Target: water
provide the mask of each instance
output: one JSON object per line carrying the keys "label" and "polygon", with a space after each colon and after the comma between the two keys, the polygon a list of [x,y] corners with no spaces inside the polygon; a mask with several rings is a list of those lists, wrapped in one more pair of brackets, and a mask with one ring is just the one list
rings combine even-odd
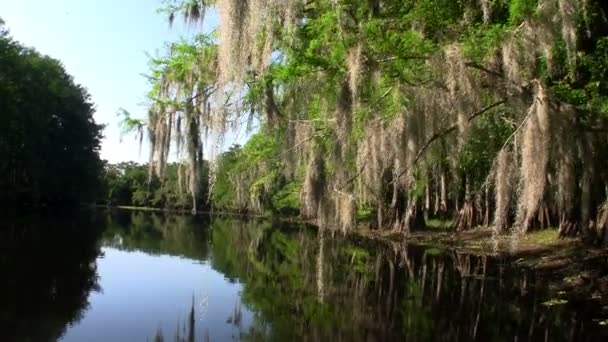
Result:
{"label": "water", "polygon": [[387,245],[354,237],[348,238],[319,233],[311,228],[273,224],[267,222],[201,218],[120,211],[110,213],[98,211],[70,219],[31,218],[0,223],[0,332],[2,341],[267,341],[391,341],[470,340],[487,341],[599,341],[608,338],[608,327],[599,324],[608,314],[598,303],[556,300],[545,280],[511,266],[511,260],[468,255],[432,248],[400,244]]}

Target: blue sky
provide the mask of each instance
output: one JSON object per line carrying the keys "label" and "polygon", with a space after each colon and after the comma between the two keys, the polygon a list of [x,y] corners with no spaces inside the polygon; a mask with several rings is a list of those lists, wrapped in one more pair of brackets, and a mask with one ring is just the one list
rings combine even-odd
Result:
{"label": "blue sky", "polygon": [[[133,160],[141,162],[147,161],[148,151],[145,143],[140,155],[138,143],[133,137],[125,137],[121,144],[116,112],[121,107],[127,109],[137,117],[145,117],[146,109],[144,105],[145,95],[149,88],[146,79],[140,75],[148,72],[146,52],[153,54],[161,50],[165,42],[178,40],[180,36],[190,36],[200,30],[200,27],[185,27],[177,17],[174,27],[169,28],[165,16],[156,12],[161,0],[0,0],[0,16],[6,23],[14,39],[43,53],[62,61],[68,73],[74,76],[75,81],[88,89],[96,106],[96,121],[107,125],[101,153],[102,158],[114,162]],[[203,28],[206,32],[218,24],[214,16],[205,21]]]}

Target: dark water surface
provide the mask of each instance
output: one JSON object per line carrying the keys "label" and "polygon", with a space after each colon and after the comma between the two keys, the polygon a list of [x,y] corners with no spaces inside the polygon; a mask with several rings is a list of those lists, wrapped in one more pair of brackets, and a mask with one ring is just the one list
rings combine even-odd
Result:
{"label": "dark water surface", "polygon": [[596,303],[555,300],[549,294],[545,280],[511,266],[511,260],[476,256],[403,244],[385,245],[353,237],[348,238],[319,233],[314,229],[273,224],[262,221],[248,222],[226,219],[208,219],[124,211],[110,212],[96,211],[77,219],[31,218],[0,223],[0,341],[229,341],[233,340],[274,341],[431,341],[435,340],[456,341],[608,341],[608,326],[602,325],[608,314]]}

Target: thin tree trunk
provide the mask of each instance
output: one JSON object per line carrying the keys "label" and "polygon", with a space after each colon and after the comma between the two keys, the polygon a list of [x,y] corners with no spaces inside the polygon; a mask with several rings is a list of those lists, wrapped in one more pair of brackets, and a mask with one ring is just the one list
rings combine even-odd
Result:
{"label": "thin tree trunk", "polygon": [[440,211],[440,182],[435,181],[434,184],[434,205],[433,216],[437,218]]}
{"label": "thin tree trunk", "polygon": [[440,192],[441,196],[439,212],[439,216],[443,219],[445,219],[447,213],[448,201],[447,190],[446,177],[445,170],[442,169],[440,179]]}
{"label": "thin tree trunk", "polygon": [[462,231],[471,229],[477,225],[477,217],[475,208],[472,199],[471,200],[470,187],[468,177],[465,176],[464,182],[465,184],[465,189],[464,202],[462,208],[458,212],[455,220],[453,224],[453,228],[457,231]]}
{"label": "thin tree trunk", "polygon": [[489,188],[490,187],[486,186],[484,196],[485,200],[484,207],[485,205],[484,214],[484,220],[483,225],[487,227],[490,225],[490,207],[489,192]]}
{"label": "thin tree trunk", "polygon": [[431,203],[431,198],[430,187],[428,183],[425,189],[425,203],[424,210],[427,215],[430,213]]}

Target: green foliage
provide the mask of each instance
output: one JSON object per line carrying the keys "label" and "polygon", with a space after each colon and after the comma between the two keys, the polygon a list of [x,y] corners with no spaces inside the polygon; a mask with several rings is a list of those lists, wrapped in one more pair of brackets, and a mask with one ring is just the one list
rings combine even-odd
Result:
{"label": "green foliage", "polygon": [[452,227],[453,220],[430,219],[426,219],[426,227],[431,229],[444,230],[450,230]]}
{"label": "green foliage", "polygon": [[364,221],[371,220],[373,216],[374,213],[372,209],[366,206],[361,206],[363,207],[358,208],[356,214],[356,219],[359,221]]}
{"label": "green foliage", "polygon": [[132,116],[126,109],[120,108],[116,116],[122,117],[120,124],[121,132],[121,136],[131,134],[135,134],[139,140],[141,145],[143,139],[144,133],[144,129],[147,123],[143,120],[132,117]]}
{"label": "green foliage", "polygon": [[590,111],[594,111],[600,113],[604,118],[608,118],[608,37],[603,37],[597,40],[592,52],[584,56],[582,62],[583,66],[582,69],[586,71],[586,75],[588,82],[583,86],[588,97],[588,101],[585,107]]}
{"label": "green foliage", "polygon": [[369,270],[370,255],[369,250],[355,246],[346,249],[345,253],[349,256],[350,254],[352,267],[355,272],[362,273],[367,273]]}
{"label": "green foliage", "polygon": [[[444,210],[451,211],[463,200],[469,201],[492,181],[491,175],[498,152],[512,142],[517,162],[523,145],[516,140],[522,137],[513,133],[522,123],[535,98],[533,93],[548,94],[551,122],[561,109],[572,109],[578,132],[602,132],[608,113],[608,47],[605,16],[597,15],[604,9],[598,0],[577,4],[570,16],[563,6],[573,4],[556,2],[542,4],[537,0],[454,1],[450,0],[342,1],[322,0],[292,3],[296,9],[288,15],[285,7],[263,3],[260,12],[277,14],[261,16],[261,27],[272,28],[272,45],[260,48],[269,31],[246,32],[249,1],[229,19],[219,22],[235,39],[175,43],[169,57],[153,60],[154,95],[159,95],[159,83],[165,76],[175,82],[174,87],[181,90],[200,80],[203,85],[213,84],[224,97],[239,104],[234,117],[219,109],[209,115],[222,122],[241,122],[245,113],[260,123],[260,129],[245,145],[232,148],[218,158],[213,200],[215,208],[259,213],[297,213],[301,191],[307,208],[338,209],[336,220],[351,226],[352,219],[369,220],[376,216],[383,227],[400,221],[409,205],[419,206],[425,197],[438,197],[439,184],[448,191]],[[226,75],[229,85],[221,84],[213,63],[228,57],[205,58],[223,47],[249,58],[233,58],[238,75]],[[167,13],[181,12],[191,16],[192,0],[173,0],[165,2]],[[336,192],[354,197],[354,209],[336,199]],[[519,164],[513,177],[524,179],[528,169],[542,169]],[[549,155],[546,179],[553,178],[555,156]],[[487,188],[487,210],[492,211],[495,188]],[[194,99],[166,103],[179,110]],[[235,46],[244,36],[255,43]],[[270,59],[270,66],[258,66],[258,59]],[[554,135],[558,126],[550,123],[547,134]],[[223,134],[226,127],[205,127]],[[212,2],[198,2],[204,9],[212,6]],[[223,108],[221,103],[213,103],[214,109]],[[519,200],[528,196],[509,194]],[[230,97],[241,91],[242,98]],[[548,145],[547,154],[556,150]],[[189,73],[194,68],[203,74]]]}
{"label": "green foliage", "polygon": [[299,207],[299,198],[295,195],[299,190],[299,184],[287,184],[279,175],[279,169],[280,165],[278,151],[278,141],[272,135],[266,134],[262,128],[262,132],[253,135],[243,147],[235,145],[218,157],[215,185],[212,195],[214,207],[219,209],[243,211],[257,211],[256,205],[262,205],[262,209],[269,209],[284,213],[292,213]]}
{"label": "green foliage", "polygon": [[519,25],[525,18],[534,14],[535,12],[538,0],[511,0],[509,3],[509,23],[512,25]]}
{"label": "green foliage", "polygon": [[493,54],[503,41],[508,29],[504,24],[498,23],[499,24],[485,25],[480,25],[472,27],[464,38],[463,43],[464,55],[474,61],[480,62]]}
{"label": "green foliage", "polygon": [[237,198],[235,188],[232,182],[231,177],[233,170],[237,170],[239,162],[239,158],[238,158],[241,148],[240,146],[234,145],[227,151],[223,153],[218,157],[217,166],[217,173],[213,191],[212,194],[212,202],[214,207],[224,209],[236,209],[232,202]]}
{"label": "green foliage", "polygon": [[275,210],[279,213],[286,214],[294,214],[299,212],[300,204],[300,195],[301,185],[296,182],[289,182],[274,194],[271,201],[272,207]]}
{"label": "green foliage", "polygon": [[103,127],[93,120],[94,106],[85,88],[74,83],[72,77],[68,75],[59,61],[43,55],[14,41],[0,21],[0,116],[0,204],[24,206],[43,204],[69,204],[95,200],[102,165],[98,155]]}
{"label": "green foliage", "polygon": [[[168,164],[162,180],[155,176],[149,177],[149,168],[148,164],[142,165],[132,162],[124,162],[116,164],[106,164],[104,168],[103,185],[103,192],[97,200],[100,204],[116,206],[129,206],[184,210],[191,209],[192,203],[189,196],[186,192],[185,179],[182,180],[182,189],[180,186],[178,173],[180,167],[187,167],[176,163]],[[201,172],[202,184],[197,199],[204,209],[207,202],[207,176],[208,168],[206,162]]]}
{"label": "green foliage", "polygon": [[[591,126],[595,126],[599,120],[608,118],[608,37],[603,37],[598,40],[587,53],[581,53],[577,69],[567,73],[563,72],[556,76],[548,77],[547,81],[551,84],[551,89],[554,95],[560,100],[575,106],[581,111],[581,119],[584,124]],[[560,42],[554,49],[557,53],[557,65],[567,65],[566,52],[564,51],[563,42]]]}
{"label": "green foliage", "polygon": [[492,115],[488,115],[478,119],[476,125],[472,128],[467,140],[457,156],[458,158],[459,171],[462,175],[466,175],[479,187],[484,180],[491,168],[495,157],[503,146],[507,139],[515,129],[512,119],[513,113],[503,110],[495,110]]}

